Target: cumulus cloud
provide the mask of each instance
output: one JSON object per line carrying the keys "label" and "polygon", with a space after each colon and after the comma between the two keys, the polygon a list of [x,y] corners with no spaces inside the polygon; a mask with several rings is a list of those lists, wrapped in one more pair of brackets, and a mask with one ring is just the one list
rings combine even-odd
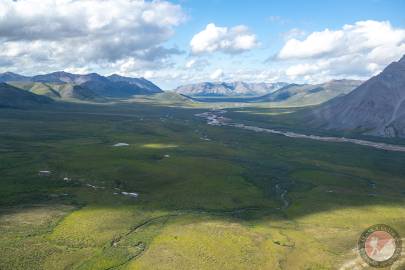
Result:
{"label": "cumulus cloud", "polygon": [[320,70],[321,66],[320,65],[310,64],[298,64],[290,67],[286,70],[286,75],[288,75],[290,77],[294,78],[298,76],[309,74],[311,74]]}
{"label": "cumulus cloud", "polygon": [[321,32],[315,32],[309,35],[305,40],[301,41],[294,38],[288,40],[279,53],[278,56],[279,59],[302,59],[306,58],[317,57],[333,52],[341,46],[340,42],[343,37],[343,31],[331,31],[327,29]]}
{"label": "cumulus cloud", "polygon": [[276,56],[275,59],[292,62],[293,64],[286,69],[286,75],[294,79],[299,76],[306,76],[306,78],[347,77],[354,77],[365,78],[378,72],[388,64],[393,61],[398,60],[405,52],[405,29],[395,28],[387,21],[377,21],[369,20],[367,21],[360,21],[353,24],[344,25],[341,29],[335,30],[326,29],[322,31],[310,33],[306,38],[301,40],[294,38],[288,40]]}
{"label": "cumulus cloud", "polygon": [[388,48],[394,48],[399,46],[405,42],[405,29],[394,29],[389,22],[369,21],[356,22],[354,25],[345,25],[341,30],[332,30],[326,29],[319,32],[313,32],[303,40],[298,40],[294,38],[289,39],[278,54],[278,59],[297,59],[314,58],[326,56],[342,56],[351,53],[360,53],[364,51],[369,53],[377,49]]}
{"label": "cumulus cloud", "polygon": [[120,63],[135,62],[133,68],[148,67],[161,65],[163,61],[172,55],[182,53],[181,51],[175,48],[166,48],[162,44],[174,34],[174,28],[185,20],[185,15],[180,6],[164,1],[102,0],[104,1],[90,0],[73,1],[69,0],[22,0],[16,1],[0,0],[0,58],[10,60],[14,68],[48,69],[62,69],[70,67],[83,68],[92,64],[104,67]]}
{"label": "cumulus cloud", "polygon": [[225,53],[232,54],[239,53],[250,50],[255,47],[259,45],[256,37],[253,33],[252,34],[246,26],[242,25],[236,26],[231,28],[225,27],[218,27],[213,23],[209,23],[204,30],[194,35],[190,43],[192,53],[197,54],[206,53],[210,53],[218,51]]}

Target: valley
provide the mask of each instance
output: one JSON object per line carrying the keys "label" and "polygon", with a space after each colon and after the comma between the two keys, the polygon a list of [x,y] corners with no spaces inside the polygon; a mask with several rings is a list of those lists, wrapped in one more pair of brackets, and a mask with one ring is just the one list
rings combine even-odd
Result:
{"label": "valley", "polygon": [[[371,223],[382,222],[392,224],[400,233],[405,234],[403,205],[405,200],[404,167],[405,153],[375,149],[359,145],[294,138],[221,125],[207,125],[204,118],[194,116],[208,111],[203,108],[192,108],[141,103],[99,104],[66,103],[62,106],[36,109],[2,109],[0,116],[0,172],[2,176],[0,227],[2,232],[0,246],[0,269],[95,269],[251,269],[337,269],[351,263],[360,269],[367,269],[353,249],[362,230]],[[229,109],[224,117],[232,118],[231,122],[272,129],[278,128],[281,122],[286,126],[293,125],[293,119],[281,109],[251,109]],[[51,171],[49,176],[37,175],[40,170]],[[136,193],[136,197],[120,195],[119,192]],[[128,144],[120,147],[113,147],[118,143]]]}
{"label": "valley", "polygon": [[405,270],[405,15],[405,1],[391,0],[323,1],[167,0],[0,0],[0,270],[398,270]]}

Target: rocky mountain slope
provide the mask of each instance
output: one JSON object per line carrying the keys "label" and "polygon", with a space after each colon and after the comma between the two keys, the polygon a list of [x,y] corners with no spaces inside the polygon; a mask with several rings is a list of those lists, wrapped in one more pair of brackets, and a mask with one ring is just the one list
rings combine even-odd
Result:
{"label": "rocky mountain slope", "polygon": [[379,74],[366,81],[350,93],[345,96],[331,100],[312,112],[313,120],[314,124],[327,129],[356,131],[372,135],[388,137],[405,137],[405,55],[400,61],[391,63]]}
{"label": "rocky mountain slope", "polygon": [[114,74],[107,77],[110,81],[117,82],[126,82],[132,85],[138,86],[139,88],[146,89],[151,93],[161,93],[162,91],[161,89],[150,81],[145,79],[146,78],[138,78],[126,77],[115,74]]}

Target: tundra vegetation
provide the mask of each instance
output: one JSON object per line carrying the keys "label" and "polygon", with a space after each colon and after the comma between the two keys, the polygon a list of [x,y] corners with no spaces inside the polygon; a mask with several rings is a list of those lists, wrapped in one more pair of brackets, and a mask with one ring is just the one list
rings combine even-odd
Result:
{"label": "tundra vegetation", "polygon": [[[195,115],[207,111],[197,106],[187,108],[163,105],[157,102],[140,102],[113,105],[69,104],[48,109],[28,110],[0,109],[0,269],[8,270],[25,269],[227,269],[336,269],[359,261],[355,249],[358,238],[364,229],[376,223],[385,223],[395,228],[401,235],[405,235],[405,153],[385,151],[357,145],[290,138],[274,134],[264,134],[227,126],[211,126]],[[240,108],[229,110],[225,115],[244,124],[269,128],[295,129],[308,134],[320,132],[298,124],[290,109]],[[400,144],[392,139],[379,139],[385,142]],[[112,147],[118,143],[126,143],[126,147]],[[38,171],[50,171],[48,176]]]}

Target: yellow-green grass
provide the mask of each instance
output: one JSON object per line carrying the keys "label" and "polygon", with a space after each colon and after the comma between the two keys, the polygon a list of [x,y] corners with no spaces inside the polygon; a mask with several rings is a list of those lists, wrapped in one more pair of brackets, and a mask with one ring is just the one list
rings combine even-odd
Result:
{"label": "yellow-green grass", "polygon": [[138,259],[128,264],[125,269],[233,269],[268,269],[274,263],[273,254],[261,246],[267,241],[263,235],[255,233],[247,228],[236,222],[214,219],[189,216],[189,217],[178,218],[167,224],[160,234],[154,239],[146,252]]}
{"label": "yellow-green grass", "polygon": [[167,149],[174,148],[178,147],[178,145],[172,144],[153,143],[148,143],[150,144],[145,144],[141,146],[145,148],[158,149]]}

